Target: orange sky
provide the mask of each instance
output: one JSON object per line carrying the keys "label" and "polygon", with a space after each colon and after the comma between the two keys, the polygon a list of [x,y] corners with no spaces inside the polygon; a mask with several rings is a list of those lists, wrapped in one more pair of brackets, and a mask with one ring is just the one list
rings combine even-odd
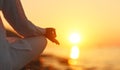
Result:
{"label": "orange sky", "polygon": [[80,45],[84,45],[83,44],[88,46],[91,45],[119,45],[120,43],[120,0],[28,0],[21,0],[25,10],[27,17],[35,24],[42,27],[55,27],[57,31],[58,36],[57,38],[61,43],[60,47],[61,46],[65,46],[64,47],[68,46],[69,48],[70,44],[68,40],[68,36],[73,32],[78,32],[81,34],[82,38]]}

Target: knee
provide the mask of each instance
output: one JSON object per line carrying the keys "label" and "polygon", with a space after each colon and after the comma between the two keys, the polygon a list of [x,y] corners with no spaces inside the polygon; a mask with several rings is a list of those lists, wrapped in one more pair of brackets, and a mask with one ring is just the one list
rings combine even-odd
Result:
{"label": "knee", "polygon": [[31,46],[46,46],[47,42],[47,40],[45,36],[36,36],[38,37],[33,37],[25,39],[30,45],[31,43]]}
{"label": "knee", "polygon": [[46,37],[42,36],[36,38],[39,40],[37,41],[38,45],[38,49],[35,51],[39,50],[41,54],[43,52],[46,47],[47,43],[47,41]]}
{"label": "knee", "polygon": [[47,43],[47,40],[45,36],[36,36],[38,37],[33,37],[25,39],[28,43],[28,45],[29,43],[32,49],[33,53],[42,53],[46,47]]}
{"label": "knee", "polygon": [[46,37],[42,36],[41,36],[37,38],[39,39],[39,44],[45,46],[47,45],[47,41]]}
{"label": "knee", "polygon": [[[35,46],[33,47],[37,50],[36,51],[38,50],[42,52],[43,52],[46,47],[47,43],[47,41],[46,37],[42,36],[38,36],[40,37],[36,37],[34,42],[36,42],[33,44],[36,45],[36,49]],[[35,44],[35,43],[36,43],[37,44]]]}

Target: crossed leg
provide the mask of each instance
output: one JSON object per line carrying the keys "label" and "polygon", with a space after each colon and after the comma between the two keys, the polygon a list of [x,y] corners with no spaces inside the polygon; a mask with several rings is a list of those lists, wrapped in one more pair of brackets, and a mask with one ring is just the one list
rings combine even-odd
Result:
{"label": "crossed leg", "polygon": [[[8,68],[10,68],[11,66],[12,70],[18,70],[22,68],[23,67],[28,63],[34,58],[38,56],[42,53],[46,46],[47,42],[46,38],[44,36],[40,36],[38,37],[24,38],[25,39],[15,38],[13,37],[12,39],[8,39],[14,41],[8,44],[10,45],[8,49],[9,52],[8,53],[5,54],[6,57],[3,58],[9,58],[5,60],[8,60],[10,64],[8,65],[12,65]],[[7,54],[9,55],[6,56],[6,55]],[[5,49],[4,51],[6,51]],[[7,70],[6,68],[5,70]],[[14,40],[15,39],[17,40]]]}

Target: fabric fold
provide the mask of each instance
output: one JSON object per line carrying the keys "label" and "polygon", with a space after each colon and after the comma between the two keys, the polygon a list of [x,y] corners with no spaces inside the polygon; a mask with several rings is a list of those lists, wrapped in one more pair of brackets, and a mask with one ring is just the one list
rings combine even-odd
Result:
{"label": "fabric fold", "polygon": [[11,48],[13,48],[17,50],[25,50],[32,51],[32,47],[31,46],[27,41],[21,39],[16,41],[12,43],[11,44]]}

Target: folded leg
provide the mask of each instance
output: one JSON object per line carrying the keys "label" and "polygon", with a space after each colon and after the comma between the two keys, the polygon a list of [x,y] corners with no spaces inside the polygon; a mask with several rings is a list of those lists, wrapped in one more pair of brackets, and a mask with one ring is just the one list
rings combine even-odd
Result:
{"label": "folded leg", "polygon": [[44,36],[40,36],[38,37],[34,37],[22,39],[19,38],[17,39],[11,43],[10,52],[11,58],[12,60],[13,70],[18,70],[28,63],[34,58],[38,56],[42,53],[46,46],[47,42],[45,37]]}

